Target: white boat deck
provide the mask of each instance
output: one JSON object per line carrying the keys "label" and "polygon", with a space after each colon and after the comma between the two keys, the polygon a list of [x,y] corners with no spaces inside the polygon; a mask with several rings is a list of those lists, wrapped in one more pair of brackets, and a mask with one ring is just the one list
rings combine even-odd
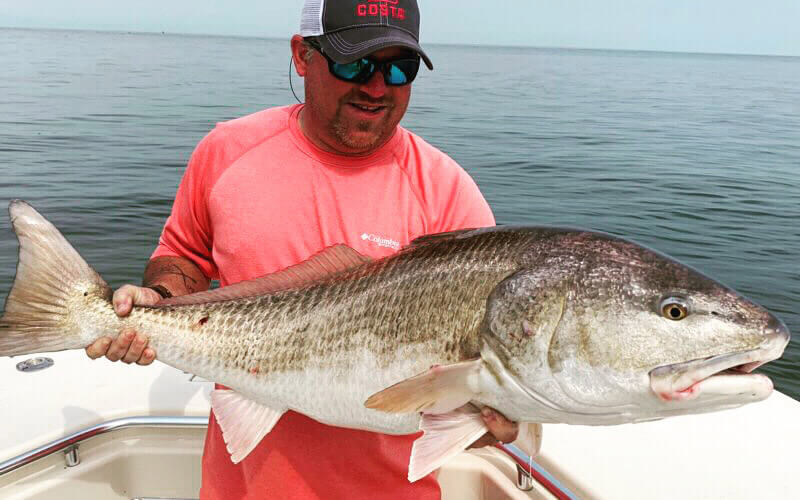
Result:
{"label": "white boat deck", "polygon": [[197,379],[190,382],[191,375],[179,371],[158,362],[148,367],[110,362],[104,359],[91,361],[82,350],[42,354],[54,360],[54,366],[40,371],[23,373],[15,368],[16,364],[33,356],[23,356],[0,359],[0,428],[14,430],[0,433],[0,462],[71,433],[106,421],[124,417],[149,415],[170,416],[207,416],[209,412],[209,393],[214,384]]}
{"label": "white boat deck", "polygon": [[[535,459],[581,498],[614,499],[716,499],[799,498],[792,455],[800,443],[800,403],[776,392],[766,401],[734,410],[703,415],[679,417],[655,422],[609,427],[545,425],[541,454]],[[28,357],[0,358],[0,463],[69,434],[109,420],[144,415],[173,416],[208,416],[210,383],[200,380],[190,381],[191,376],[159,363],[149,367],[129,366],[104,360],[90,361],[81,350],[45,355],[56,361],[54,366],[37,372],[21,373],[14,366]],[[553,498],[543,494],[533,494],[532,498]]]}
{"label": "white boat deck", "polygon": [[731,410],[714,413],[676,417],[659,421],[606,427],[544,425],[542,449],[537,461],[569,486],[581,498],[671,500],[755,500],[800,498],[795,455],[800,443],[800,403],[779,392],[774,392],[767,400]]}

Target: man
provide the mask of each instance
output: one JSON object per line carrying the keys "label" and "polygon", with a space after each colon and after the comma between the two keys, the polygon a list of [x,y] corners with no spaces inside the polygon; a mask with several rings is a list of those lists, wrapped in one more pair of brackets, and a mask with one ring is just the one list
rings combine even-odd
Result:
{"label": "man", "polygon": [[[274,272],[304,260],[330,245],[344,243],[373,258],[390,255],[420,235],[495,224],[492,213],[471,178],[451,159],[398,125],[408,106],[411,88],[422,58],[430,70],[433,65],[418,43],[419,13],[415,0],[368,1],[332,0],[328,2],[307,0],[303,11],[301,34],[291,38],[292,57],[299,75],[305,78],[305,104],[267,110],[219,125],[198,145],[189,163],[158,246],[145,270],[144,287],[125,286],[114,292],[114,308],[121,317],[129,313],[133,304],[150,305],[165,297],[207,290],[211,278],[218,278],[223,286]],[[280,498],[385,498],[432,499],[441,496],[434,474],[411,485],[406,478],[411,445],[416,436],[392,436],[327,426],[290,410],[243,462],[233,465],[212,414],[204,452],[201,499]],[[86,348],[89,356],[149,365],[157,354],[146,346],[146,332],[128,332],[113,343],[105,338]],[[488,408],[484,418],[491,432],[475,445],[515,439],[517,426]]]}

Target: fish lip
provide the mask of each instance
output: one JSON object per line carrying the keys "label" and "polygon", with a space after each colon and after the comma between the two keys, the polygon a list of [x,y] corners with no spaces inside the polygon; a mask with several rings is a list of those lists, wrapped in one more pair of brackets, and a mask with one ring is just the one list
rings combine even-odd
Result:
{"label": "fish lip", "polygon": [[656,367],[649,372],[651,390],[661,399],[665,401],[696,399],[701,392],[696,390],[700,384],[713,378],[735,376],[744,388],[745,384],[760,385],[766,392],[765,398],[771,391],[772,383],[767,376],[750,373],[764,364],[780,357],[789,340],[788,330],[778,319],[777,323],[771,323],[765,330],[766,339],[759,348],[750,350],[713,356]]}
{"label": "fish lip", "polygon": [[[649,372],[651,390],[663,401],[669,401],[693,399],[698,397],[699,393],[696,389],[699,384],[712,378],[737,373],[737,377],[764,377],[760,375],[750,375],[749,372],[767,361],[753,358],[760,353],[761,349],[747,351],[707,357],[690,361],[660,366]],[[735,366],[740,368],[732,370]]]}

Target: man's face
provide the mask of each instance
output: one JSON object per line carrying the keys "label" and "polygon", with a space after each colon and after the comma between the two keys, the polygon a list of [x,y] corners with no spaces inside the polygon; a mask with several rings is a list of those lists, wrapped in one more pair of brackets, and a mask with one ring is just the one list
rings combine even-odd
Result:
{"label": "man's face", "polygon": [[[306,136],[319,146],[336,153],[351,155],[360,155],[372,152],[390,139],[408,107],[412,85],[398,86],[389,86],[385,84],[382,73],[378,70],[366,83],[360,84],[343,81],[330,74],[327,61],[322,54],[315,50],[304,68],[306,105],[301,118],[301,125]],[[376,60],[387,60],[411,56],[412,52],[398,47],[391,47],[370,54]]]}

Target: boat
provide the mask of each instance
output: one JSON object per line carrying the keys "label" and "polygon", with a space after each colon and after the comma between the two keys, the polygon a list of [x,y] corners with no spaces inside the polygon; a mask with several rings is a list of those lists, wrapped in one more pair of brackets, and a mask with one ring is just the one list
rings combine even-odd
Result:
{"label": "boat", "polygon": [[[149,368],[101,360],[90,361],[82,350],[0,359],[0,430],[0,498],[8,500],[97,499],[198,499],[201,478],[200,461],[208,418],[210,382],[155,361]],[[463,452],[443,466],[438,475],[444,500],[553,499],[735,499],[797,498],[791,453],[800,443],[800,403],[776,391],[767,400],[737,409],[636,424],[597,427],[547,424],[536,443],[500,445]]]}

